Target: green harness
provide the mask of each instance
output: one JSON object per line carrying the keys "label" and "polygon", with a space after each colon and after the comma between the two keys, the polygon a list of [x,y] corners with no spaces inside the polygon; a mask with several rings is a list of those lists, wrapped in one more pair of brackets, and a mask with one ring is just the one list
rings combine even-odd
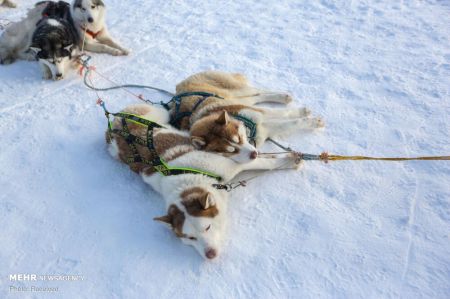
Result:
{"label": "green harness", "polygon": [[[127,143],[133,154],[125,160],[127,164],[138,163],[143,163],[149,165],[156,171],[165,176],[185,174],[201,174],[215,179],[220,182],[222,178],[215,174],[205,171],[197,169],[185,167],[175,167],[168,165],[166,161],[158,155],[154,146],[153,137],[153,129],[156,128],[165,128],[164,127],[154,122],[136,115],[128,113],[110,113],[106,108],[104,102],[100,103],[108,120],[108,131],[112,139],[112,133],[122,136]],[[146,139],[131,134],[127,124],[127,120],[139,125],[147,127]],[[156,157],[152,160],[149,160],[142,157],[139,153],[136,146],[138,144],[146,147],[150,152],[152,157]],[[110,115],[121,118],[122,129],[114,129],[110,119]]]}

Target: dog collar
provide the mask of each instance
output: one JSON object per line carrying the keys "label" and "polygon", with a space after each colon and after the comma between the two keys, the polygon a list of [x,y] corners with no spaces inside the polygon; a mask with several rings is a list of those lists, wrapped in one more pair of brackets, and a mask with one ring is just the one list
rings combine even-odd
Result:
{"label": "dog collar", "polygon": [[81,28],[83,32],[84,32],[90,36],[94,39],[96,39],[99,34],[104,30],[102,28],[100,31],[96,32],[94,32],[81,26],[80,28]]}

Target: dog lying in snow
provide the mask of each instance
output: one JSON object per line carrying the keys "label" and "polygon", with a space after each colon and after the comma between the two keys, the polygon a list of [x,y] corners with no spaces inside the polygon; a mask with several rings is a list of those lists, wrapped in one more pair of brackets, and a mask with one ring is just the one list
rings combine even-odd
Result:
{"label": "dog lying in snow", "polygon": [[0,6],[4,6],[12,8],[14,8],[18,6],[13,2],[10,0],[0,0]]}
{"label": "dog lying in snow", "polygon": [[74,26],[70,13],[70,7],[68,3],[62,1],[57,3],[53,2],[47,3],[43,13],[46,16],[38,22],[31,39],[31,44],[30,48],[39,62],[42,70],[44,79],[51,79],[58,80],[63,79],[65,74],[70,67],[76,67],[76,62],[74,58],[79,54],[78,46],[80,39],[78,33]]}
{"label": "dog lying in snow", "polygon": [[[133,152],[127,140],[120,134],[107,130],[106,137],[109,152],[112,156],[129,165],[132,170],[140,174],[145,182],[149,184],[164,197],[167,208],[167,214],[154,219],[168,225],[173,231],[185,244],[192,245],[203,257],[211,259],[217,256],[222,242],[225,229],[225,217],[227,205],[227,192],[213,187],[217,180],[206,175],[190,173],[165,176],[155,171],[154,167],[146,163],[130,162],[128,159]],[[188,133],[167,126],[166,128],[154,128],[151,136],[156,153],[170,165],[180,167],[186,167],[198,169],[219,175],[224,182],[228,182],[239,173],[246,170],[266,169],[297,168],[298,164],[297,156],[293,154],[288,154],[281,157],[256,158],[247,163],[240,164],[234,161],[232,156],[228,157],[215,153],[206,152],[197,150],[194,145],[196,141]],[[150,105],[141,104],[127,107],[124,111],[160,123],[168,123],[168,112]],[[147,127],[120,117],[116,117],[112,123],[112,130],[123,130],[125,120],[127,129],[132,135],[145,139],[147,132]],[[137,150],[142,158],[152,162],[156,158],[146,146],[136,145]],[[217,123],[226,126],[223,113],[216,118]],[[236,151],[233,155],[239,155]]]}
{"label": "dog lying in snow", "polygon": [[85,36],[85,50],[98,53],[105,53],[116,56],[125,55],[129,55],[129,50],[126,49],[113,40],[109,33],[105,22],[106,14],[105,3],[101,0],[74,0],[71,8],[71,12],[77,29],[78,29],[80,36]]}
{"label": "dog lying in snow", "polygon": [[[227,152],[232,153],[243,150],[251,153],[257,150],[246,140],[249,136],[257,148],[268,138],[283,134],[288,134],[301,129],[314,129],[324,127],[324,122],[319,118],[309,117],[310,111],[305,108],[286,108],[282,109],[254,107],[256,103],[273,102],[287,104],[293,100],[288,94],[267,91],[253,87],[249,84],[243,75],[214,71],[207,71],[190,76],[176,86],[176,97],[180,97],[177,104],[175,100],[169,103],[171,119],[171,124],[183,130],[189,130],[194,141],[194,145],[199,149],[217,152],[216,147],[225,148]],[[218,130],[218,126],[215,120],[222,111],[226,111],[226,117],[227,128],[238,128],[239,136],[227,136],[227,130]],[[255,125],[251,137],[248,130],[248,122]],[[207,93],[202,95],[188,95],[196,92]]]}
{"label": "dog lying in snow", "polygon": [[44,78],[48,79],[52,78],[56,80],[62,79],[66,71],[74,61],[73,57],[78,54],[78,46],[80,39],[70,14],[70,4],[61,1],[59,2],[45,2],[39,3],[30,11],[25,19],[9,26],[0,38],[0,63],[7,64],[14,62],[17,58],[28,60],[38,60],[41,66]]}
{"label": "dog lying in snow", "polygon": [[[62,79],[69,65],[75,65],[76,57],[85,37],[85,49],[92,52],[107,53],[113,55],[127,55],[128,51],[113,41],[108,32],[105,22],[105,6],[101,0],[75,0],[72,5],[63,1],[56,2],[46,1],[37,3],[35,7],[28,12],[26,18],[7,27],[5,31],[0,38],[0,64],[12,64],[16,59],[33,60],[40,60],[44,72],[44,78]],[[37,35],[39,40],[34,40]],[[52,76],[48,76],[51,70]]]}

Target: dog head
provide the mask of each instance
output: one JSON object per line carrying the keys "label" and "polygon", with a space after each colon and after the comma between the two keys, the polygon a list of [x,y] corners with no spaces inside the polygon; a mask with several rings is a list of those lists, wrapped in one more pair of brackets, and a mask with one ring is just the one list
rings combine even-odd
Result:
{"label": "dog head", "polygon": [[238,163],[247,163],[257,158],[258,153],[255,147],[248,142],[245,125],[241,122],[230,117],[226,111],[219,112],[209,115],[195,122],[191,127],[190,131],[192,143],[197,149],[212,152],[219,153],[227,157]]}
{"label": "dog head", "polygon": [[102,0],[74,0],[72,4],[71,11],[72,17],[74,21],[77,25],[92,31],[97,32],[103,29],[104,24],[105,12],[105,6]]}
{"label": "dog head", "polygon": [[72,62],[72,58],[76,55],[78,50],[75,38],[67,24],[62,20],[48,18],[40,22],[33,35],[31,49],[35,54],[38,61],[42,64],[49,68],[54,79],[58,80],[63,78],[68,68]]}
{"label": "dog head", "polygon": [[225,230],[224,215],[226,211],[226,206],[225,201],[228,194],[224,191],[220,191],[210,187],[194,187],[184,190],[174,202],[169,207],[166,215],[154,218],[154,220],[159,221],[167,225],[183,243],[193,246],[200,254],[203,258],[212,259],[218,255],[222,243]]}

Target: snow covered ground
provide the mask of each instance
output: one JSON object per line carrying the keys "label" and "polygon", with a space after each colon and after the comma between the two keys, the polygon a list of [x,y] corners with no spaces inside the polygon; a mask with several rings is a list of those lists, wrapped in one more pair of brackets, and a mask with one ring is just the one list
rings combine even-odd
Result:
{"label": "snow covered ground", "polygon": [[[101,111],[95,104],[96,95],[85,88],[76,74],[60,82],[42,81],[37,63],[21,62],[0,69],[0,298],[450,298],[450,162],[336,162],[328,164],[309,162],[298,172],[278,172],[259,178],[247,187],[233,192],[229,212],[229,234],[222,255],[212,262],[204,261],[193,249],[183,245],[166,229],[151,219],[164,213],[164,202],[141,179],[106,154],[103,136],[106,123]],[[127,1],[109,0],[108,24],[113,35],[133,51],[129,58],[94,55],[93,62],[99,70],[119,82],[147,83],[173,90],[176,83],[194,72],[210,69],[242,72],[258,85],[269,89],[289,91],[296,99],[295,105],[305,105],[324,118],[328,127],[322,132],[295,135],[281,140],[302,152],[317,153],[326,150],[336,154],[358,154],[384,156],[448,155],[450,151],[450,1],[329,1],[256,1],[145,0]],[[83,281],[37,282],[11,282],[8,275],[21,273],[83,275]],[[119,91],[102,95],[112,111],[137,100]],[[21,7],[15,10],[0,8],[0,19],[18,20],[33,1],[15,0]],[[59,288],[56,294],[10,291],[10,286],[29,288],[33,285]],[[163,95],[144,91],[147,98],[167,100]]]}

